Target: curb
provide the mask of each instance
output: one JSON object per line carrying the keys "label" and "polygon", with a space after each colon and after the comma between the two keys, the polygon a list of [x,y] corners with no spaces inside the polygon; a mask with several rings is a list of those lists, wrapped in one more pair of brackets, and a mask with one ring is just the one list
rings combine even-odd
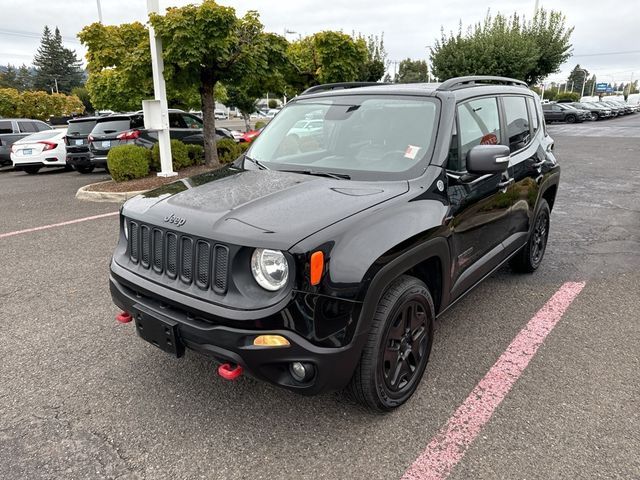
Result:
{"label": "curb", "polygon": [[83,186],[84,187],[79,188],[76,194],[76,198],[83,201],[101,202],[122,203],[131,198],[137,195],[147,192],[148,190],[135,191],[129,192],[101,192],[88,190],[89,187],[100,184],[110,182],[111,180],[104,182],[100,182]]}

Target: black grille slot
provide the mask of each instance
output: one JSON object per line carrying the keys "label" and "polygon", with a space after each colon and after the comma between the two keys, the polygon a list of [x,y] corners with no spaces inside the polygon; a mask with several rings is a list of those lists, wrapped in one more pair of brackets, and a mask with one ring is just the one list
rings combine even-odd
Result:
{"label": "black grille slot", "polygon": [[139,259],[138,225],[138,224],[134,222],[130,222],[129,227],[130,252],[130,259],[135,263],[137,263]]}
{"label": "black grille slot", "polygon": [[167,245],[166,248],[167,256],[165,266],[167,275],[172,278],[176,278],[177,274],[177,262],[178,240],[176,235],[170,232],[168,232],[166,236],[166,241]]}
{"label": "black grille slot", "polygon": [[227,291],[228,263],[229,251],[227,247],[222,245],[216,245],[214,248],[214,280],[212,284],[212,289],[218,293],[224,293]]}
{"label": "black grille slot", "polygon": [[193,242],[191,238],[182,236],[181,241],[181,279],[186,283],[191,283],[192,279],[193,267]]}
{"label": "black grille slot", "polygon": [[140,226],[141,240],[141,265],[146,268],[149,268],[150,262],[150,255],[151,245],[150,230],[148,226],[144,225]]}
{"label": "black grille slot", "polygon": [[163,235],[161,230],[155,229],[153,231],[153,269],[158,273],[162,273],[164,264],[163,246]]}
{"label": "black grille slot", "polygon": [[210,262],[211,258],[210,247],[206,241],[199,240],[196,245],[196,276],[195,281],[197,286],[204,289],[208,289],[209,283]]}

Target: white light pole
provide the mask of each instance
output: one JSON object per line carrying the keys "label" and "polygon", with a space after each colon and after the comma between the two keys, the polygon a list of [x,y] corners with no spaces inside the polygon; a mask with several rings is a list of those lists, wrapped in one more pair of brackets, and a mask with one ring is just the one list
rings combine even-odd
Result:
{"label": "white light pole", "polygon": [[584,97],[584,93],[586,82],[587,73],[588,73],[585,69],[581,69],[579,70],[583,71],[583,83],[582,87],[581,96],[580,98]]}
{"label": "white light pole", "polygon": [[[159,124],[160,128],[157,129],[161,167],[161,171],[156,175],[164,177],[174,176],[178,174],[173,171],[170,144],[168,109],[165,81],[163,75],[164,65],[162,55],[162,40],[156,36],[153,26],[150,23],[149,30],[152,70],[154,89],[154,98],[159,104]],[[159,0],[147,0],[147,6],[148,14],[159,12]]]}
{"label": "white light pole", "polygon": [[103,23],[103,20],[101,6],[100,0],[97,0],[97,7],[98,13],[99,23]]}

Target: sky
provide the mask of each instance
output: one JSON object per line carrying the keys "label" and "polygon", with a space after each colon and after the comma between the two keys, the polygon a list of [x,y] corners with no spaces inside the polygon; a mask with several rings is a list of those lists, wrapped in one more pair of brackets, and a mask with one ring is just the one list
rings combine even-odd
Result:
{"label": "sky", "polygon": [[[270,2],[251,0],[219,0],[220,4],[233,6],[240,16],[248,10],[257,10],[267,31],[283,34],[288,30],[287,38],[291,40],[323,30],[340,30],[346,33],[359,32],[365,35],[383,35],[390,63],[389,71],[394,72],[394,63],[408,57],[415,59],[427,59],[429,46],[441,37],[441,28],[446,32],[457,31],[460,22],[465,26],[481,21],[488,11],[510,15],[515,12],[530,17],[534,11],[535,0],[523,0],[478,2],[473,0],[325,0],[321,2],[308,0],[277,0]],[[563,81],[577,62],[604,82],[628,82],[631,78],[640,79],[640,0],[629,0],[606,5],[600,0],[538,0],[541,7],[562,11],[566,15],[568,24],[575,27],[572,39],[574,56],[562,67],[559,73],[550,75],[546,81]],[[75,36],[83,27],[98,20],[97,2],[100,1],[104,24],[118,24],[136,21],[146,22],[146,0],[0,0],[0,64],[31,64],[45,25],[60,28],[66,46],[75,50],[83,59],[85,50]],[[160,0],[161,11],[170,6],[180,6],[190,3],[199,3],[199,0]]]}

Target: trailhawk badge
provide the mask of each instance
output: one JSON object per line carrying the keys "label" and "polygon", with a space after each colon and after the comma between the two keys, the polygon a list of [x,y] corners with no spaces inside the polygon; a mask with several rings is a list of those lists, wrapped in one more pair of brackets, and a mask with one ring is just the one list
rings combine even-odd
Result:
{"label": "trailhawk badge", "polygon": [[171,223],[172,223],[179,227],[185,224],[186,223],[186,219],[178,217],[173,214],[164,218],[164,222]]}

